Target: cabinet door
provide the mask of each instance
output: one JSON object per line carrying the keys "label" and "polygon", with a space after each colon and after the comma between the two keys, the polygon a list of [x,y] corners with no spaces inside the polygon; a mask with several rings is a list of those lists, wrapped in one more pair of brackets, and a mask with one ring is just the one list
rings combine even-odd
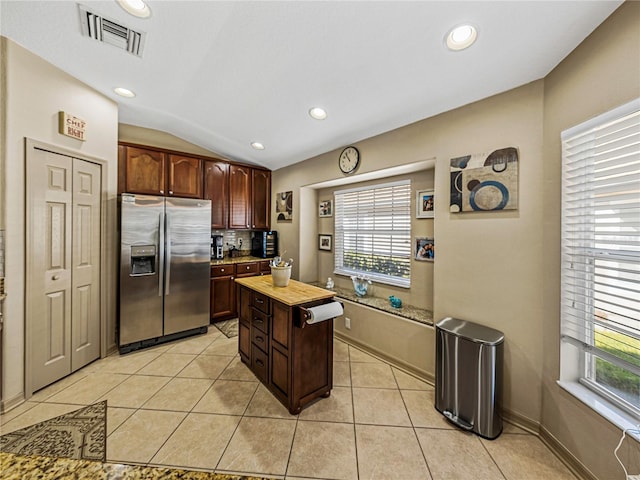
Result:
{"label": "cabinet door", "polygon": [[161,152],[133,147],[126,147],[126,152],[124,166],[124,191],[128,193],[133,193],[155,195],[165,195],[166,171],[166,155]]}
{"label": "cabinet door", "polygon": [[202,169],[201,160],[191,157],[183,157],[175,155],[170,155],[168,166],[168,196],[184,197],[191,198],[202,198]]}
{"label": "cabinet door", "polygon": [[252,300],[251,290],[245,287],[240,286],[238,293],[238,313],[239,321],[246,324],[248,327],[251,323],[252,315],[251,299]]}
{"label": "cabinet door", "polygon": [[288,355],[280,351],[279,349],[272,346],[270,350],[270,384],[278,390],[285,398],[288,397],[289,391],[289,373],[290,371],[288,363]]}
{"label": "cabinet door", "polygon": [[252,172],[252,200],[251,204],[252,216],[252,228],[259,229],[270,229],[270,199],[271,173],[268,171],[254,169]]}
{"label": "cabinet door", "polygon": [[230,165],[229,174],[229,221],[228,228],[233,229],[250,229],[250,205],[251,183],[251,168],[237,165]]}
{"label": "cabinet door", "polygon": [[272,340],[277,342],[285,349],[289,349],[289,329],[292,324],[291,314],[291,309],[287,306],[278,302],[273,302],[272,313],[272,325],[271,336]]}
{"label": "cabinet door", "polygon": [[225,162],[219,162],[208,160],[204,162],[204,183],[203,198],[211,200],[211,229],[226,229],[228,222],[228,171],[229,165]]}
{"label": "cabinet door", "polygon": [[251,345],[250,328],[248,325],[240,321],[238,325],[239,341],[238,346],[241,359],[243,362],[250,364]]}
{"label": "cabinet door", "polygon": [[236,309],[235,304],[235,293],[234,276],[224,276],[222,277],[215,277],[211,278],[210,298],[211,310],[211,319],[214,320],[221,317],[227,317],[235,314]]}

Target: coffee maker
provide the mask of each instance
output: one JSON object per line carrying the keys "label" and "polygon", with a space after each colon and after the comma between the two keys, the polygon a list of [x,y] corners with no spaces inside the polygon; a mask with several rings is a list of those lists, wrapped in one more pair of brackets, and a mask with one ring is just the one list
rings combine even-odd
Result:
{"label": "coffee maker", "polygon": [[211,234],[211,259],[223,259],[223,235],[219,235]]}

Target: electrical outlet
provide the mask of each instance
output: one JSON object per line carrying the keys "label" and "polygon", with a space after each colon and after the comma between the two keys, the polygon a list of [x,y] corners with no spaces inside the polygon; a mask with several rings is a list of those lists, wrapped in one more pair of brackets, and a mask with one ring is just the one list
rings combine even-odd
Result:
{"label": "electrical outlet", "polygon": [[346,329],[350,329],[351,327],[351,321],[349,317],[345,317],[345,327]]}

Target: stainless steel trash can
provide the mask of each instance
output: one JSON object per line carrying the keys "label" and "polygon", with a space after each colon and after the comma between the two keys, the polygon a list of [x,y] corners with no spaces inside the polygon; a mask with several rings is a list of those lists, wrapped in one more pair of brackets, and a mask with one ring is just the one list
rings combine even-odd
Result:
{"label": "stainless steel trash can", "polygon": [[504,334],[497,330],[467,321],[448,317],[436,323],[436,393],[435,408],[450,421],[461,428],[475,433],[485,438],[494,439],[502,432],[501,403],[502,399],[503,359],[503,348]]}

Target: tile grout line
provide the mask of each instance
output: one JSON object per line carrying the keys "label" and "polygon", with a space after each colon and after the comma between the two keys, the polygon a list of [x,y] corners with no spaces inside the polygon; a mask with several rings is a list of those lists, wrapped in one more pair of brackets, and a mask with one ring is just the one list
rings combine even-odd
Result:
{"label": "tile grout line", "polygon": [[[219,470],[220,463],[226,452],[227,451],[232,440],[238,430],[240,425],[245,417],[246,412],[248,409],[251,402],[257,393],[259,386],[259,382],[256,387],[243,412],[240,416],[240,419],[236,425],[232,433],[229,437],[228,441],[219,458],[214,469],[214,473]],[[224,369],[218,377],[224,372]],[[228,368],[229,364],[225,369]]]}
{"label": "tile grout line", "polygon": [[360,478],[358,450],[358,447],[356,423],[355,404],[353,392],[353,378],[352,373],[351,350],[351,346],[345,343],[347,346],[349,358],[349,367],[350,389],[352,409],[353,423],[354,446],[356,467],[356,478],[359,479]]}
{"label": "tile grout line", "polygon": [[291,444],[289,450],[289,454],[287,458],[287,462],[285,468],[284,479],[285,477],[286,479],[289,468],[289,466],[293,449],[293,445],[294,445],[297,432],[298,426],[300,419],[300,414],[296,415],[296,423],[294,428],[294,432],[292,438]]}
{"label": "tile grout line", "polygon": [[[146,465],[150,465],[154,458],[185,421],[192,412],[195,407],[217,380],[217,377],[207,389],[194,404],[188,412],[179,412],[185,414],[181,421],[176,426],[172,432],[167,436],[165,440],[151,457]],[[164,386],[142,404],[140,408],[141,409],[153,398],[173,380],[177,378],[184,378],[177,376],[192,363],[193,363],[202,352],[199,354],[195,354],[195,357],[171,378]],[[209,345],[202,350],[203,351],[211,345],[215,339],[209,344]],[[179,468],[185,468],[185,466],[179,466]],[[160,411],[170,411],[168,410],[157,410]]]}
{"label": "tile grout line", "polygon": [[412,430],[417,443],[418,448],[419,448],[425,463],[428,472],[431,479],[435,478],[434,477],[430,467],[423,448],[417,433],[415,425],[412,417],[408,408],[397,378],[394,370],[392,367],[392,373],[395,381],[398,388],[399,393],[404,406],[411,425]]}

